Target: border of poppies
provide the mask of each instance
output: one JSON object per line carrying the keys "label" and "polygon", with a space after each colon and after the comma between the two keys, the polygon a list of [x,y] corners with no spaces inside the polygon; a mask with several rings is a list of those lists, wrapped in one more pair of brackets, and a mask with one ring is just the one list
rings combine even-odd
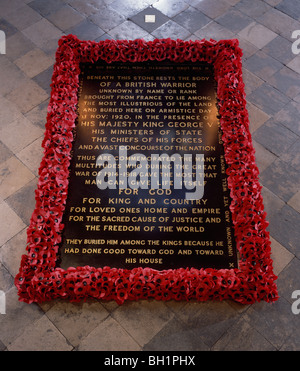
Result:
{"label": "border of poppies", "polygon": [[[252,143],[242,75],[241,51],[237,40],[205,40],[187,41],[167,39],[157,39],[147,42],[142,39],[128,40],[82,41],[72,34],[59,39],[51,86],[52,90],[48,110],[45,136],[43,141],[44,155],[39,170],[39,181],[35,192],[36,204],[27,232],[27,255],[23,255],[19,272],[15,278],[15,284],[18,290],[19,300],[27,303],[48,301],[58,298],[79,301],[91,298],[105,300],[114,300],[120,305],[126,300],[151,299],[164,300],[192,300],[205,301],[210,299],[219,300],[230,299],[243,304],[249,304],[260,301],[272,302],[279,299],[272,265],[270,240],[258,176],[259,172],[255,162],[255,153]],[[115,61],[127,63],[141,62],[149,60],[160,61],[168,59],[178,63],[188,61],[203,61],[213,64],[217,86],[217,98],[220,124],[222,128],[228,183],[232,200],[230,207],[234,228],[237,247],[240,256],[239,269],[185,268],[158,271],[150,268],[137,267],[130,270],[110,267],[97,268],[89,266],[71,267],[65,270],[57,266],[58,253],[63,227],[62,221],[68,192],[69,167],[72,153],[73,130],[76,122],[80,67],[81,62],[94,62],[101,60],[110,63]]]}

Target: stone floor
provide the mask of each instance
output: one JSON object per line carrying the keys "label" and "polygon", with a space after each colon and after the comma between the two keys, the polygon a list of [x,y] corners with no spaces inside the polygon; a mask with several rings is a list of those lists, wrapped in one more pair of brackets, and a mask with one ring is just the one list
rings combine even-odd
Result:
{"label": "stone floor", "polygon": [[[0,314],[0,350],[80,350],[300,350],[300,315],[292,313],[292,292],[300,289],[300,110],[300,57],[292,53],[292,32],[300,29],[300,2],[295,0],[53,0],[0,0],[0,29],[6,34],[6,54],[0,55],[0,258],[0,290],[5,293],[6,314]],[[34,192],[37,182],[37,170],[42,156],[41,143],[43,136],[55,52],[59,37],[70,33],[76,34],[80,38],[97,40],[143,38],[147,40],[170,37],[184,40],[238,38],[244,53],[243,59],[244,77],[253,138],[263,191],[264,202],[268,215],[275,271],[278,276],[279,300],[273,304],[262,303],[246,306],[239,305],[230,301],[197,303],[193,302],[161,302],[151,301],[129,302],[120,307],[113,302],[103,303],[94,302],[75,304],[57,301],[41,305],[20,303],[12,280],[18,270],[21,256],[25,251],[27,226],[34,207]],[[144,23],[144,14],[156,14],[156,23]]]}

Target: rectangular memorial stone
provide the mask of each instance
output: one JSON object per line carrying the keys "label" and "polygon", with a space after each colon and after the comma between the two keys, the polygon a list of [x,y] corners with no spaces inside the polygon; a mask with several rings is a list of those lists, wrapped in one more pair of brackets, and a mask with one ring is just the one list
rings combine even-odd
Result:
{"label": "rectangular memorial stone", "polygon": [[20,300],[29,303],[59,299],[77,301],[89,299],[114,300],[120,305],[127,300],[151,299],[162,300],[234,300],[240,303],[248,304],[264,300],[271,303],[279,298],[272,265],[270,241],[251,136],[242,75],[242,53],[237,40],[203,40],[189,41],[162,39],[147,42],[143,40],[107,40],[98,42],[79,40],[74,34],[60,38],[52,80],[45,135],[43,142],[44,155],[39,170],[39,178],[35,195],[36,204],[27,232],[27,254],[22,256],[19,273],[14,277]]}
{"label": "rectangular memorial stone", "polygon": [[94,267],[108,266],[129,269],[139,266],[147,266],[158,270],[190,267],[237,268],[237,255],[229,206],[230,198],[225,171],[226,167],[222,142],[222,134],[217,116],[216,95],[213,68],[207,63],[196,63],[144,62],[132,64],[85,63],[81,65],[78,113],[70,174],[70,183],[64,221],[65,225],[61,248],[61,267],[90,265]]}

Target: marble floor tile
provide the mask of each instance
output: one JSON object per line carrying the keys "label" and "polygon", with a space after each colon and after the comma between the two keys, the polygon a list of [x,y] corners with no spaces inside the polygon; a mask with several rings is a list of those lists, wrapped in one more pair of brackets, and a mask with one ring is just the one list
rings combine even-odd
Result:
{"label": "marble floor tile", "polygon": [[116,0],[111,3],[108,5],[117,11],[120,14],[126,18],[128,18],[148,7],[152,2],[153,1],[145,0],[138,0],[140,1],[132,0]]}
{"label": "marble floor tile", "polygon": [[24,83],[31,82],[26,75],[12,62],[5,55],[1,55],[0,62],[0,82],[1,80],[0,89],[0,94],[4,97],[12,91],[20,86]]}
{"label": "marble floor tile", "polygon": [[272,344],[272,346],[277,348],[281,347],[285,340],[294,330],[295,326],[295,322],[292,320],[294,315],[291,311],[290,305],[285,299],[281,298],[271,306],[267,306],[263,303],[259,303],[255,306],[251,307],[245,314],[244,317],[248,324],[254,327],[259,333],[263,333],[267,341]]}
{"label": "marble floor tile", "polygon": [[266,3],[272,6],[275,6],[279,4],[282,0],[265,0]]}
{"label": "marble floor tile", "polygon": [[254,105],[249,102],[248,104],[247,102],[247,108],[249,116],[249,121],[250,131],[252,134],[268,120],[271,117]]}
{"label": "marble floor tile", "polygon": [[42,18],[41,20],[37,22],[26,28],[22,31],[27,38],[28,38],[40,48],[46,52],[49,53],[57,49],[58,45],[58,39],[63,36],[62,31],[46,19]]}
{"label": "marble floor tile", "polygon": [[7,58],[13,61],[21,57],[28,52],[36,47],[36,45],[31,41],[21,32],[18,32],[14,34],[14,35],[7,39],[6,46],[6,54]]}
{"label": "marble floor tile", "polygon": [[[16,8],[5,14],[5,19],[6,19],[19,30],[21,31],[26,28],[33,24],[42,19],[42,16],[36,11],[26,4],[22,4],[24,5],[20,7],[19,7],[16,12]],[[22,15],[22,17],[20,17],[20,12]]]}
{"label": "marble floor tile", "polygon": [[265,123],[253,134],[253,138],[271,152],[277,156],[280,156],[288,151],[291,146],[298,140],[298,136],[284,126],[279,123],[275,122],[274,120],[270,119]]}
{"label": "marble floor tile", "polygon": [[48,98],[48,94],[37,84],[32,80],[28,80],[30,81],[25,82],[15,89],[10,92],[6,97],[9,101],[16,103],[17,106],[21,111],[24,114],[31,110],[36,106]]}
{"label": "marble floor tile", "polygon": [[102,8],[97,12],[92,15],[88,18],[90,20],[95,24],[100,27],[100,29],[105,31],[106,32],[118,26],[123,23],[126,19],[124,15],[123,14],[118,12],[114,9],[110,7],[105,7],[103,8]]}
{"label": "marble floor tile", "polygon": [[55,322],[57,328],[74,347],[78,346],[83,339],[109,316],[109,312],[98,302],[75,303],[71,303],[63,301],[59,301],[52,306],[51,309],[47,311],[47,316],[54,324]]}
{"label": "marble floor tile", "polygon": [[2,17],[9,13],[13,11],[18,11],[24,4],[25,3],[21,0],[2,0],[0,6],[0,13]]}
{"label": "marble floor tile", "polygon": [[12,122],[8,124],[0,130],[0,139],[12,152],[17,153],[26,147],[38,138],[44,133],[42,129],[37,127],[31,123],[28,119],[23,116],[23,117]]}
{"label": "marble floor tile", "polygon": [[298,323],[298,327],[287,337],[284,343],[280,349],[280,351],[297,351],[297,348],[298,350],[300,345],[299,342],[299,323],[298,316],[295,321],[296,322]]}
{"label": "marble floor tile", "polygon": [[70,28],[74,27],[85,19],[85,17],[68,5],[65,5],[57,10],[57,11],[52,12],[47,18],[48,20],[61,30],[64,31]]}
{"label": "marble floor tile", "polygon": [[291,101],[286,105],[279,111],[278,111],[274,117],[274,120],[279,123],[280,123],[299,136],[300,136],[300,127],[298,117],[299,119],[300,108],[299,104],[293,101]]}
{"label": "marble floor tile", "polygon": [[22,118],[23,116],[20,110],[15,104],[16,103],[11,102],[4,97],[0,97],[1,112],[0,121],[0,129],[4,128],[5,126],[11,122],[16,120]]}
{"label": "marble floor tile", "polygon": [[[1,264],[0,262],[0,286],[2,290],[4,293],[8,291],[14,286],[14,282],[13,278],[3,263],[3,260]],[[1,314],[3,314],[2,311]],[[1,254],[1,249],[0,252]],[[3,295],[2,292],[1,294]]]}
{"label": "marble floor tile", "polygon": [[200,10],[204,14],[213,19],[214,19],[221,16],[226,14],[227,11],[230,11],[230,5],[231,4],[226,1],[218,0],[203,0],[199,2],[199,1],[195,0],[190,4],[194,7]]}
{"label": "marble floor tile", "polygon": [[300,190],[295,194],[294,194],[288,202],[288,205],[292,207],[297,211],[300,213]]}
{"label": "marble floor tile", "polygon": [[25,114],[24,116],[30,120],[33,124],[38,126],[44,130],[45,130],[45,126],[47,115],[47,110],[49,102],[48,98],[41,103],[36,106]]}
{"label": "marble floor tile", "polygon": [[268,83],[283,93],[287,96],[293,99],[294,98],[300,93],[300,81],[299,76],[297,73],[286,67],[284,67],[276,73],[271,76],[272,77],[267,78]]}
{"label": "marble floor tile", "polygon": [[8,197],[17,191],[34,178],[33,173],[20,161],[16,157],[12,156],[7,161],[0,163],[0,174],[1,178],[0,187],[0,196],[3,200]]}
{"label": "marble floor tile", "polygon": [[[23,334],[25,329],[27,328],[34,330],[34,322],[43,317],[44,313],[36,304],[30,305],[18,301],[17,290],[14,286],[6,293],[6,312],[5,316],[1,315],[0,318],[0,324],[1,328],[0,335],[0,341],[5,344],[6,347],[8,347]],[[24,344],[19,344],[19,349],[24,348],[26,343],[30,343],[29,338],[27,335],[27,340],[23,338],[22,343]],[[43,343],[40,335],[39,339],[41,345]]]}
{"label": "marble floor tile", "polygon": [[157,38],[167,38],[169,34],[170,35],[176,39],[182,39],[182,40],[186,39],[190,36],[190,32],[182,26],[171,20],[169,20],[169,21],[160,27],[155,30],[155,31],[151,33]]}
{"label": "marble floor tile", "polygon": [[267,4],[267,2],[259,0],[240,0],[242,1],[238,1],[235,5],[235,9],[236,9],[249,16],[255,19],[256,17],[260,16],[266,12],[271,9],[271,6]]}
{"label": "marble floor tile", "polygon": [[192,7],[189,7],[176,16],[174,17],[174,21],[192,33],[196,31],[201,29],[210,22],[211,22],[211,19],[203,14],[203,13]]}
{"label": "marble floor tile", "polygon": [[290,262],[294,257],[294,255],[277,241],[272,237],[270,237],[272,253],[271,256],[273,263],[274,274],[279,275],[283,270]]}
{"label": "marble floor tile", "polygon": [[23,229],[22,229],[17,233],[2,246],[0,250],[0,258],[3,264],[14,278],[19,271],[20,261],[20,256],[26,253],[27,231],[27,226]]}
{"label": "marble floor tile", "polygon": [[157,0],[153,5],[154,8],[157,9],[167,16],[171,18],[181,13],[188,8],[188,4],[185,1],[181,0]]}
{"label": "marble floor tile", "polygon": [[[281,294],[281,296],[285,298],[290,304],[292,304],[294,300],[293,301],[292,295],[293,291],[298,290],[299,280],[300,268],[299,259],[298,259],[294,257],[281,274],[278,279],[278,289]],[[293,315],[295,316],[291,318],[295,324],[296,325],[300,323],[297,323],[297,316]],[[299,330],[299,325],[298,328]]]}
{"label": "marble floor tile", "polygon": [[38,176],[38,171],[43,155],[43,149],[41,145],[42,145],[43,136],[40,136],[35,140],[25,147],[20,151],[16,153],[16,157],[19,158],[22,163],[28,167],[29,170],[37,176]]}
{"label": "marble floor tile", "polygon": [[0,140],[0,163],[4,162],[9,158],[14,155],[13,154]]}
{"label": "marble floor tile", "polygon": [[43,0],[34,0],[29,3],[29,6],[44,17],[58,10],[62,7],[64,6],[64,2],[61,0],[52,0],[51,2]]}
{"label": "marble floor tile", "polygon": [[15,27],[9,22],[5,19],[0,19],[0,26],[1,32],[2,30],[7,38],[8,38],[14,35],[14,34],[18,32],[18,29]]}
{"label": "marble floor tile", "polygon": [[281,156],[281,159],[288,164],[300,172],[300,138],[298,138],[298,140],[291,145]]}
{"label": "marble floor tile", "polygon": [[107,0],[103,1],[95,0],[84,1],[80,0],[72,0],[67,2],[71,5],[73,9],[77,10],[81,15],[88,17],[98,12],[103,6],[110,5],[108,4],[112,2],[115,0]]}
{"label": "marble floor tile", "polygon": [[298,57],[296,57],[290,61],[287,65],[287,67],[288,67],[294,71],[298,74],[300,73],[300,62]]}
{"label": "marble floor tile", "polygon": [[205,344],[203,340],[199,339],[199,335],[192,330],[194,329],[187,329],[185,324],[176,318],[174,318],[162,328],[162,330],[155,336],[143,347],[143,351],[154,351],[158,349],[163,352],[166,351],[176,351],[178,352],[183,351],[183,352],[192,350],[197,351],[206,351],[210,348]]}
{"label": "marble floor tile", "polygon": [[[72,345],[69,344],[65,338],[60,332],[53,324],[45,314],[44,316],[39,319],[25,328],[23,333],[8,346],[8,351],[40,351],[44,350],[61,351],[69,351],[73,349]],[[26,339],[30,338],[30,342]]]}
{"label": "marble floor tile", "polygon": [[[53,71],[54,66],[51,63],[50,67],[49,67],[38,74],[34,76],[32,80],[36,83],[50,96],[51,94],[51,86]],[[46,116],[47,115],[43,116],[46,117]]]}
{"label": "marble floor tile", "polygon": [[[299,259],[300,255],[299,248],[299,243],[300,233],[298,228],[300,220],[300,216],[298,212],[291,207],[286,205],[276,214],[271,216],[269,220],[270,224],[269,229],[272,237],[275,239]],[[294,194],[298,191],[296,190]],[[298,289],[297,287],[294,289]]]}
{"label": "marble floor tile", "polygon": [[143,38],[146,34],[147,36],[147,31],[143,29],[134,23],[130,21],[125,21],[125,22],[110,30],[108,33],[110,35],[116,40],[119,39],[124,39],[133,40],[137,38]]}
{"label": "marble floor tile", "polygon": [[289,98],[285,95],[266,83],[264,83],[255,90],[248,96],[248,100],[269,115],[275,115],[282,109],[290,102]]}
{"label": "marble floor tile", "polygon": [[149,301],[144,301],[127,303],[121,307],[117,308],[112,315],[115,320],[122,324],[122,326],[142,347],[151,340],[174,316],[174,315],[162,301],[158,302],[151,300]]}
{"label": "marble floor tile", "polygon": [[292,40],[287,39],[281,36],[278,36],[275,38],[270,42],[262,48],[262,50],[265,54],[269,55],[284,64],[286,64],[290,62],[295,56],[292,52]]}
{"label": "marble floor tile", "polygon": [[175,314],[186,326],[186,330],[193,330],[196,335],[207,345],[211,348],[217,341],[238,319],[240,315],[238,312],[225,301],[221,302],[203,302],[205,303],[190,302]]}
{"label": "marble floor tile", "polygon": [[[248,69],[244,67],[243,70],[243,79],[245,86],[245,92],[247,97],[255,90],[264,83],[264,81],[253,73],[248,70]],[[249,103],[248,101],[247,104]]]}
{"label": "marble floor tile", "polygon": [[277,9],[295,19],[300,20],[300,3],[296,0],[283,0],[276,6],[276,10]]}
{"label": "marble floor tile", "polygon": [[253,138],[253,145],[255,149],[255,153],[256,163],[258,167],[260,173],[261,173],[270,165],[277,159],[276,155],[271,152],[264,147],[264,146],[257,142]]}
{"label": "marble floor tile", "polygon": [[239,11],[234,9],[230,9],[230,10],[219,17],[215,19],[217,23],[221,24],[221,25],[235,33],[239,32],[253,22],[253,21],[254,20],[245,14]]}
{"label": "marble floor tile", "polygon": [[238,35],[247,41],[253,44],[258,48],[261,49],[275,38],[276,38],[277,34],[262,25],[255,22],[252,22],[244,29],[239,32]]}
{"label": "marble floor tile", "polygon": [[280,211],[285,204],[285,202],[278,196],[265,186],[263,184],[261,192],[263,199],[264,210],[266,211],[268,221],[274,215],[275,215],[280,212]]}
{"label": "marble floor tile", "polygon": [[14,61],[14,62],[28,77],[32,78],[42,72],[53,64],[53,60],[41,50],[37,48],[35,48]]}
{"label": "marble floor tile", "polygon": [[29,225],[32,214],[34,210],[36,201],[35,200],[35,191],[37,187],[37,178],[35,178],[20,189],[10,196],[5,200],[6,202],[11,208],[21,219],[25,224],[25,225]]}
{"label": "marble floor tile", "polygon": [[300,173],[295,169],[288,164],[284,162],[279,158],[278,158],[268,167],[264,170],[260,177],[261,182],[274,193],[284,201],[286,202],[298,191],[299,187],[298,187],[300,179]]}
{"label": "marble floor tile", "polygon": [[79,351],[139,351],[141,348],[139,344],[131,337],[117,321],[110,317],[109,316],[106,320],[99,325],[86,336],[81,342],[78,348]]}
{"label": "marble floor tile", "polygon": [[198,38],[199,39],[204,39],[202,38],[208,39],[212,39],[218,41],[223,39],[227,39],[234,38],[234,33],[231,31],[227,29],[218,23],[214,21],[210,22],[200,29],[194,32],[194,33]]}
{"label": "marble floor tile", "polygon": [[[240,37],[238,37],[239,45],[242,50],[243,54],[243,61],[247,60],[250,57],[258,51],[258,49],[255,45]],[[236,38],[236,36],[233,37]]]}
{"label": "marble floor tile", "polygon": [[296,20],[283,12],[282,12],[277,9],[272,8],[263,14],[256,18],[256,21],[268,28],[274,32],[290,40],[292,31],[295,30],[300,29],[300,25],[298,20]]}
{"label": "marble floor tile", "polygon": [[257,52],[245,61],[244,66],[246,68],[260,78],[265,81],[275,73],[280,70],[283,66],[280,62],[274,59],[261,51],[257,51]]}
{"label": "marble floor tile", "polygon": [[1,201],[3,202],[0,202],[0,245],[2,245],[12,238],[15,234],[19,232],[26,227],[25,226],[25,225],[22,221],[13,210],[9,207],[5,201]]}
{"label": "marble floor tile", "polygon": [[215,351],[243,351],[247,350],[252,351],[274,351],[275,347],[266,339],[262,336],[260,332],[253,328],[248,322],[242,318],[234,324],[215,344],[212,349]]}
{"label": "marble floor tile", "polygon": [[85,20],[74,27],[71,28],[65,31],[66,34],[72,34],[76,35],[79,39],[86,40],[94,40],[104,34],[104,30],[102,29],[90,20],[88,19]]}

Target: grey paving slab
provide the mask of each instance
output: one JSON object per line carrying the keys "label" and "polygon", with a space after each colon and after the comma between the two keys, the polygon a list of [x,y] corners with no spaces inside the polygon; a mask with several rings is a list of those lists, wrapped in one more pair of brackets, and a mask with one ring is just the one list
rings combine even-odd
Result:
{"label": "grey paving slab", "polygon": [[286,105],[279,111],[278,111],[274,117],[275,120],[288,128],[299,136],[300,136],[300,127],[298,117],[299,117],[300,107],[298,103],[294,101],[291,101]]}
{"label": "grey paving slab", "polygon": [[271,9],[271,7],[267,2],[259,0],[241,0],[235,5],[235,9],[236,9],[249,16],[255,19],[257,17],[262,15],[266,12]]}
{"label": "grey paving slab", "polygon": [[270,119],[259,128],[256,131],[253,135],[253,138],[261,144],[267,149],[274,154],[278,156],[282,154],[286,153],[293,144],[297,142],[298,136],[284,126]]}
{"label": "grey paving slab", "polygon": [[143,347],[143,351],[154,351],[158,349],[163,352],[164,351],[207,351],[210,349],[198,335],[193,329],[187,328],[185,323],[176,318],[174,318],[167,324]]}
{"label": "grey paving slab", "polygon": [[65,31],[65,34],[71,34],[76,35],[79,39],[86,40],[93,40],[99,37],[105,33],[104,30],[94,23],[89,19],[85,19],[85,20],[81,22],[75,26],[70,28]]}
{"label": "grey paving slab", "polygon": [[[272,236],[284,246],[291,252],[299,259],[299,240],[300,234],[298,226],[299,226],[300,218],[299,213],[294,209],[288,205],[285,205],[278,213],[270,217],[269,221],[270,221],[269,229]],[[299,179],[298,182],[299,185]]]}
{"label": "grey paving slab", "polygon": [[295,56],[292,51],[292,40],[287,39],[279,35],[278,35],[270,42],[262,48],[262,51],[266,54],[276,59],[282,63],[285,64],[289,63],[291,60],[295,58]]}
{"label": "grey paving slab", "polygon": [[268,342],[273,345],[273,350],[281,348],[285,341],[295,330],[298,331],[295,321],[295,317],[291,310],[290,304],[283,298],[281,298],[273,305],[269,306],[264,303],[260,303],[256,306],[252,307],[245,313],[243,317],[248,323],[252,327],[256,329],[256,331],[263,335]]}
{"label": "grey paving slab", "polygon": [[299,1],[295,0],[282,0],[275,8],[290,16],[295,19],[299,20],[300,18],[300,5]]}
{"label": "grey paving slab", "polygon": [[54,0],[50,2],[49,1],[41,0],[36,0],[29,2],[29,4],[28,5],[33,9],[39,13],[44,17],[58,10],[64,6],[64,2],[61,0]]}
{"label": "grey paving slab", "polygon": [[98,26],[101,30],[103,30],[107,32],[123,23],[126,19],[126,18],[123,14],[118,12],[114,9],[111,7],[104,7],[106,8],[102,8],[95,13],[92,14],[88,19]]}
{"label": "grey paving slab", "polygon": [[173,17],[181,13],[186,9],[188,8],[188,4],[185,1],[181,0],[159,0],[153,4],[154,8],[159,10],[164,14],[169,17]]}
{"label": "grey paving slab", "polygon": [[198,30],[201,29],[210,22],[211,22],[211,19],[205,15],[200,11],[192,7],[189,7],[174,17],[174,21],[181,25],[182,26],[192,33],[193,33]]}
{"label": "grey paving slab", "polygon": [[[279,277],[278,280],[278,288],[281,293],[281,294],[291,305],[294,301],[292,295],[293,291],[295,291],[295,287],[297,286],[299,281],[300,267],[299,260],[295,256],[286,267]],[[297,319],[296,315],[295,317],[291,317],[295,320]]]}
{"label": "grey paving slab", "polygon": [[270,77],[282,68],[283,68],[283,65],[277,60],[259,50],[259,51],[248,58],[244,64],[245,69],[246,68],[257,76],[266,81],[266,79]]}
{"label": "grey paving slab", "polygon": [[215,344],[212,349],[216,351],[274,351],[276,348],[258,331],[246,321],[242,317],[226,332],[223,335]]}
{"label": "grey paving slab", "polygon": [[269,115],[274,115],[286,106],[290,101],[288,97],[284,94],[280,92],[267,83],[261,85],[248,96],[248,100]]}
{"label": "grey paving slab", "polygon": [[176,39],[181,39],[183,40],[189,37],[191,33],[186,29],[174,21],[170,20],[158,28],[154,31],[151,33],[157,38],[168,38],[168,36],[171,36]]}
{"label": "grey paving slab", "polygon": [[253,22],[253,19],[238,10],[235,9],[231,9],[227,12],[226,12],[214,20],[218,23],[230,30],[234,32],[239,32],[249,25],[249,24]]}

